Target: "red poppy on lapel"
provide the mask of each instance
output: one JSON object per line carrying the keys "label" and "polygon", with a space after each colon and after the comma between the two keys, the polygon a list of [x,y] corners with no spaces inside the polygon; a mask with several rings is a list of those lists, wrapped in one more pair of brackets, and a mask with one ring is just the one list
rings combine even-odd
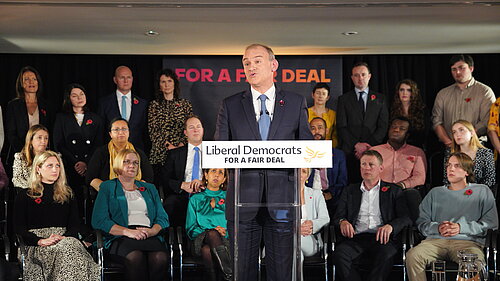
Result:
{"label": "red poppy on lapel", "polygon": [[36,198],[34,201],[35,203],[40,204],[42,201],[42,199],[40,198]]}
{"label": "red poppy on lapel", "polygon": [[86,121],[86,125],[90,125],[94,122],[90,119],[89,119]]}
{"label": "red poppy on lapel", "polygon": [[471,100],[471,98],[465,98],[465,100],[468,104]]}
{"label": "red poppy on lapel", "polygon": [[142,192],[144,192],[146,190],[145,187],[141,186],[142,187],[138,187],[138,190]]}
{"label": "red poppy on lapel", "polygon": [[380,191],[385,192],[389,190],[389,186],[385,186],[380,189],[382,190]]}
{"label": "red poppy on lapel", "polygon": [[218,202],[219,205],[223,205],[225,202],[225,200],[221,198]]}
{"label": "red poppy on lapel", "polygon": [[415,157],[413,156],[408,156],[407,159],[408,160],[412,162],[415,162]]}
{"label": "red poppy on lapel", "polygon": [[40,109],[40,111],[45,117],[46,115],[46,110],[44,109]]}
{"label": "red poppy on lapel", "polygon": [[280,100],[279,102],[280,106],[284,106],[284,104],[285,104],[283,100]]}
{"label": "red poppy on lapel", "polygon": [[472,189],[467,189],[464,193],[464,195],[468,195],[469,196],[473,193]]}
{"label": "red poppy on lapel", "polygon": [[139,102],[140,101],[136,98],[134,98],[133,101],[134,104],[138,104]]}
{"label": "red poppy on lapel", "polygon": [[370,98],[372,101],[376,99],[376,95],[372,94],[370,97]]}

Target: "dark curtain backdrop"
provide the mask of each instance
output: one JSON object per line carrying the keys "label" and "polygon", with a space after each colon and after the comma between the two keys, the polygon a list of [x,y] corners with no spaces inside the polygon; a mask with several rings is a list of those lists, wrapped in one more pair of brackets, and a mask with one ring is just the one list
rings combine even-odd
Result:
{"label": "dark curtain backdrop", "polygon": [[[87,89],[88,102],[92,109],[96,108],[97,99],[102,96],[111,93],[116,89],[112,79],[115,68],[120,65],[127,65],[132,69],[134,77],[133,92],[149,100],[153,98],[155,87],[154,82],[155,73],[161,69],[164,56],[114,55],[62,55],[40,54],[0,54],[0,103],[5,117],[5,111],[8,101],[15,97],[15,81],[21,67],[28,65],[35,67],[41,74],[44,86],[43,97],[58,107],[62,105],[62,95],[67,84],[74,82],[82,83]],[[395,91],[394,86],[400,79],[411,78],[417,82],[425,102],[430,110],[437,92],[442,88],[453,83],[449,66],[450,54],[431,55],[351,55],[343,56],[343,92],[354,88],[350,79],[350,71],[353,64],[358,61],[365,61],[370,65],[372,73],[370,87],[387,95],[391,102]],[[500,91],[500,73],[498,69],[500,62],[500,54],[472,54],[475,61],[474,78],[488,85],[499,95]],[[7,143],[2,151],[6,151]]]}

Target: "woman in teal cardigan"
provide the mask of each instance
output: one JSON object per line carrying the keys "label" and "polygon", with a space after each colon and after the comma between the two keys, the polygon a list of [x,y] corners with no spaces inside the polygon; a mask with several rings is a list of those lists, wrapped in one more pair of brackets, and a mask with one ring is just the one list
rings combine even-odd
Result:
{"label": "woman in teal cardigan", "polygon": [[187,211],[186,226],[187,235],[194,243],[193,250],[195,255],[202,256],[207,274],[205,275],[209,281],[216,281],[216,274],[213,260],[215,259],[221,270],[222,276],[225,280],[232,280],[232,262],[228,250],[229,244],[228,240],[227,223],[225,216],[226,204],[225,206],[226,192],[223,187],[226,181],[227,170],[212,168],[204,171],[203,182],[205,187],[204,191],[195,194],[190,198]]}
{"label": "woman in teal cardigan", "polygon": [[92,226],[96,229],[102,230],[107,234],[104,238],[104,247],[109,251],[110,257],[125,264],[126,273],[126,280],[141,280],[162,281],[167,275],[168,255],[164,240],[158,233],[169,226],[168,217],[162,206],[160,198],[154,185],[135,180],[140,168],[140,157],[136,151],[129,149],[125,149],[118,153],[114,161],[113,170],[119,177],[102,183],[95,204],[92,219]]}

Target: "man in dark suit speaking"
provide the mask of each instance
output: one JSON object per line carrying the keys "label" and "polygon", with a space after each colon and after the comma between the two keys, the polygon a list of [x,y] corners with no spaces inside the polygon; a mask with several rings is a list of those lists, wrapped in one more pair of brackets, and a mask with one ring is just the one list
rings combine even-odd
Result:
{"label": "man in dark suit speaking", "polygon": [[[271,48],[258,44],[254,44],[247,47],[242,60],[247,80],[251,88],[223,100],[217,119],[215,139],[220,141],[237,140],[257,141],[264,140],[282,140],[313,139],[307,120],[307,110],[305,98],[297,94],[276,88],[273,81],[273,76],[278,67],[278,63]],[[238,274],[234,280],[258,280],[258,251],[262,237],[265,245],[267,280],[271,281],[280,280],[291,280],[293,248],[293,223],[294,217],[291,209],[282,207],[241,207],[239,214],[238,249]],[[294,201],[294,169],[242,169],[240,177],[240,197],[242,203],[289,203]],[[234,238],[234,189],[230,184],[227,195],[226,214],[230,239]],[[231,246],[235,245],[233,240]]]}
{"label": "man in dark suit speaking", "polygon": [[[363,180],[361,184],[353,184],[344,189],[337,207],[333,222],[339,228],[342,235],[347,239],[339,244],[333,253],[333,259],[339,279],[345,281],[359,281],[363,280],[376,281],[387,280],[393,264],[393,258],[401,244],[399,234],[404,227],[412,225],[408,215],[408,211],[401,187],[381,181],[380,175],[383,170],[383,158],[377,151],[369,150],[363,153],[360,159],[360,169]],[[361,279],[357,269],[353,265],[353,261],[361,255],[366,253],[371,254],[370,258],[373,262],[367,279]]]}

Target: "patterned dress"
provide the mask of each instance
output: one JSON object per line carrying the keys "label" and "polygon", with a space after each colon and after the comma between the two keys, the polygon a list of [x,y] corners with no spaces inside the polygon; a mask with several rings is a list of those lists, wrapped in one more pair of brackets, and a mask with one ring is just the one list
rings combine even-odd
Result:
{"label": "patterned dress", "polygon": [[189,116],[193,114],[192,105],[187,99],[160,100],[156,99],[149,104],[148,111],[148,123],[149,135],[152,142],[152,146],[150,154],[150,160],[151,164],[164,164],[168,153],[165,143],[167,141],[177,147],[180,143],[186,143],[186,138],[183,132],[185,119]]}

